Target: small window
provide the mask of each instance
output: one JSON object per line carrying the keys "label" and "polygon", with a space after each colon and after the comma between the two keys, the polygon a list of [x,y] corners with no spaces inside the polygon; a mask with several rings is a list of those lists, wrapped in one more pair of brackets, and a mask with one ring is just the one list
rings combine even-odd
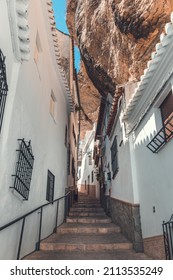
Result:
{"label": "small window", "polygon": [[72,175],[74,179],[75,177],[75,162],[73,157],[72,159]]}
{"label": "small window", "polygon": [[94,173],[93,170],[91,174],[92,182],[93,184],[94,178]]}
{"label": "small window", "polygon": [[168,95],[163,102],[160,107],[161,111],[162,117],[163,122],[165,123],[170,116],[172,116],[173,112],[173,97],[172,90]]}
{"label": "small window", "polygon": [[67,126],[66,124],[65,131],[65,145],[67,148]]}
{"label": "small window", "polygon": [[88,152],[88,164],[91,165],[92,165],[92,151]]}
{"label": "small window", "polygon": [[50,102],[50,113],[54,120],[56,120],[56,101],[53,91],[51,91]]}
{"label": "small window", "polygon": [[88,188],[90,185],[90,175],[88,175]]}
{"label": "small window", "polygon": [[34,157],[32,153],[31,142],[32,141],[27,142],[23,139],[17,141],[19,141],[19,147],[17,151],[18,155],[18,159],[16,165],[16,171],[14,175],[12,175],[14,178],[14,186],[12,187],[10,187],[14,189],[25,199],[23,200],[28,200],[32,175],[33,165],[34,161]]}
{"label": "small window", "polygon": [[35,45],[34,56],[34,60],[37,64],[39,60],[39,53],[43,52],[42,51],[41,43],[40,38],[38,32],[37,32]]}
{"label": "small window", "polygon": [[117,136],[115,136],[111,149],[111,162],[112,166],[113,178],[114,178],[118,171],[118,156],[117,141]]}
{"label": "small window", "polygon": [[48,169],[47,180],[47,189],[46,196],[46,200],[50,202],[53,202],[54,198],[54,187],[55,177]]}
{"label": "small window", "polygon": [[74,141],[75,147],[77,143],[76,140],[76,136],[74,128],[74,124],[73,126],[73,132],[72,130]]}
{"label": "small window", "polygon": [[79,169],[78,174],[78,179],[82,178],[81,177],[81,169]]}
{"label": "small window", "polygon": [[160,107],[162,117],[163,125],[165,125],[165,134],[167,140],[170,140],[169,135],[171,136],[173,132],[173,96],[172,91],[171,91],[163,102]]}
{"label": "small window", "polygon": [[147,148],[154,153],[156,153],[166,144],[173,138],[173,95],[171,90],[165,99],[160,106],[162,121],[163,125],[162,127],[150,142],[148,143]]}
{"label": "small window", "polygon": [[69,143],[67,151],[67,174],[70,175],[71,168],[70,168],[71,154],[71,148]]}

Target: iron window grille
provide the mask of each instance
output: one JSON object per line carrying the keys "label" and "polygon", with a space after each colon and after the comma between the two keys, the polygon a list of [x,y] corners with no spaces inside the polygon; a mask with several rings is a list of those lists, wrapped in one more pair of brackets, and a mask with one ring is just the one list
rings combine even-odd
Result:
{"label": "iron window grille", "polygon": [[92,170],[91,174],[92,182],[93,184],[94,178],[94,172]]}
{"label": "iron window grille", "polygon": [[12,188],[16,190],[24,199],[24,200],[28,200],[32,175],[33,165],[34,161],[34,157],[32,151],[31,145],[31,141],[27,142],[26,143],[24,139],[18,139],[19,143],[19,149],[15,151],[19,152],[18,153],[18,160],[16,164],[16,171],[15,175],[11,175],[14,177],[14,185]]}
{"label": "iron window grille", "polygon": [[6,76],[6,70],[5,61],[5,57],[0,49],[0,132],[1,130],[2,124],[4,113],[6,100],[8,88]]}
{"label": "iron window grille", "polygon": [[73,157],[72,159],[72,175],[74,179],[75,177],[75,162]]}
{"label": "iron window grille", "polygon": [[54,198],[54,190],[55,176],[49,171],[51,170],[48,170],[47,177],[47,189],[46,196],[46,200],[50,202],[53,202]]}
{"label": "iron window grille", "polygon": [[118,153],[117,140],[117,136],[115,136],[111,149],[111,162],[112,166],[113,178],[115,177],[118,171]]}
{"label": "iron window grille", "polygon": [[67,148],[67,131],[68,133],[67,129],[67,125],[66,124],[65,131],[65,145]]}
{"label": "iron window grille", "polygon": [[67,174],[70,175],[70,168],[71,154],[71,148],[69,143],[67,150]]}
{"label": "iron window grille", "polygon": [[147,146],[147,148],[151,150],[154,153],[156,153],[173,137],[173,116],[171,116],[165,123],[158,133],[155,136],[149,143]]}
{"label": "iron window grille", "polygon": [[74,141],[75,147],[77,143],[76,140],[76,136],[74,128],[74,124],[73,126],[73,132],[72,130],[73,134]]}
{"label": "iron window grille", "polygon": [[88,161],[89,165],[92,165],[92,157],[89,153],[88,157]]}

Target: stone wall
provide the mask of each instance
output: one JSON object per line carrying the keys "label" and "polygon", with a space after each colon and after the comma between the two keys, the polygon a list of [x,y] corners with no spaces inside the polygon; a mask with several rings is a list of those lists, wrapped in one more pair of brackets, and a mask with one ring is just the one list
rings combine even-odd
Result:
{"label": "stone wall", "polygon": [[120,226],[123,234],[133,243],[133,246],[137,253],[138,252],[143,252],[143,244],[141,227],[140,214],[140,208],[138,204],[132,204],[112,198],[111,197],[110,204],[110,210],[112,221]]}
{"label": "stone wall", "polygon": [[144,245],[144,252],[148,255],[155,259],[160,260],[165,260],[165,256],[164,241],[163,235],[159,235],[161,236],[155,236],[147,238],[146,237],[143,241]]}

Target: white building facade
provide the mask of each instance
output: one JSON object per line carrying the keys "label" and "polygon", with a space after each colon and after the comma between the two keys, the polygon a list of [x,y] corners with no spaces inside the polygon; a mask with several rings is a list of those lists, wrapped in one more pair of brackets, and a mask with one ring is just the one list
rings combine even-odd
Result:
{"label": "white building facade", "polygon": [[[133,242],[134,249],[139,252],[144,250],[145,253],[156,259],[173,258],[173,253],[166,250],[167,253],[165,257],[165,243],[170,248],[169,243],[173,237],[172,233],[168,229],[163,232],[162,221],[169,221],[173,213],[172,201],[173,193],[172,164],[173,142],[172,138],[173,134],[173,53],[172,49],[173,45],[173,17],[171,14],[171,22],[165,25],[165,33],[161,35],[160,41],[156,46],[156,50],[152,55],[147,67],[139,83],[129,83],[121,87],[117,88],[110,113],[108,122],[101,121],[98,138],[102,135],[102,146],[105,146],[106,154],[101,154],[103,163],[105,161],[107,166],[111,166],[110,197],[110,214],[114,222],[120,225],[123,233]],[[106,120],[106,114],[104,108],[102,108],[104,117]],[[169,226],[172,228],[172,221]],[[102,168],[104,172],[104,163]],[[104,134],[106,130],[106,137]]]}
{"label": "white building facade", "polygon": [[[0,222],[0,259],[16,259],[20,239],[23,219],[4,229],[4,225],[24,215],[38,207],[64,195],[67,184],[67,156],[67,148],[65,144],[65,130],[68,123],[68,116],[72,108],[72,104],[67,80],[64,72],[60,65],[60,57],[51,1],[39,0],[23,1],[19,0],[9,1],[0,1],[0,31],[1,67],[0,71],[1,77],[8,84],[6,103],[2,103],[4,96],[4,82],[1,82],[0,105],[1,126],[0,137],[0,208],[1,215]],[[57,214],[57,203],[51,204],[45,208],[37,211],[25,218],[22,243],[19,258],[35,250],[39,238],[44,238],[51,233],[56,224],[62,224],[64,217],[64,202],[62,198]],[[42,215],[42,226],[41,237],[39,231],[40,215]]]}
{"label": "white building facade", "polygon": [[[172,139],[173,131],[173,67],[172,63],[173,59],[173,53],[172,49],[173,43],[173,15],[171,15],[171,22],[166,24],[165,29],[165,33],[160,36],[160,41],[156,46],[156,51],[152,54],[151,58],[138,86],[132,96],[130,101],[127,105],[122,117],[126,127],[126,132],[131,140],[132,151],[134,158],[136,177],[140,206],[140,210],[143,240],[144,244],[144,251],[155,258],[165,258],[163,232],[162,225],[163,221],[169,221],[173,213],[172,201],[173,191],[172,165],[173,143]],[[169,242],[168,231],[165,234],[165,244]],[[173,258],[172,253],[167,257]]]}
{"label": "white building facade", "polygon": [[94,126],[93,130],[89,131],[86,132],[85,137],[81,142],[79,148],[81,152],[80,157],[81,155],[81,164],[78,168],[78,188],[79,192],[84,193],[92,197],[99,198],[99,191],[98,184],[96,178],[96,171],[93,158],[94,148],[94,147],[95,127],[96,126]]}

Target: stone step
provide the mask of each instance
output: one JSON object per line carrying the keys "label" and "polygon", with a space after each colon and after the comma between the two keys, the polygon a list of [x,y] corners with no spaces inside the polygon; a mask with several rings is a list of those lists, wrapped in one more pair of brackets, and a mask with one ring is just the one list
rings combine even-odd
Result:
{"label": "stone step", "polygon": [[99,207],[95,208],[86,208],[78,207],[80,208],[75,207],[74,209],[73,206],[70,210],[70,214],[72,212],[77,212],[75,213],[80,212],[80,213],[85,212],[96,212],[94,213],[99,212],[105,213],[104,212],[103,208]]}
{"label": "stone step", "polygon": [[121,230],[120,227],[112,223],[102,224],[88,224],[70,223],[66,223],[61,226],[62,227],[57,228],[57,232],[66,234],[67,233],[74,233],[79,234],[83,233],[90,234],[94,234],[98,233],[101,234],[116,233],[120,233]]}
{"label": "stone step", "polygon": [[76,216],[77,217],[67,217],[66,222],[69,223],[111,223],[111,219],[109,218],[105,215],[106,216],[94,217],[96,216],[90,217],[84,217],[84,218]]}
{"label": "stone step", "polygon": [[98,200],[94,200],[90,201],[86,200],[87,201],[79,201],[76,203],[81,204],[100,204],[100,201]]}
{"label": "stone step", "polygon": [[151,260],[151,258],[150,258],[143,253],[137,253],[132,250],[128,249],[130,250],[119,250],[113,251],[115,250],[99,251],[99,253],[98,253],[94,251],[63,251],[65,252],[59,251],[37,251],[25,257],[24,260]]}
{"label": "stone step", "polygon": [[129,242],[122,234],[118,233],[103,235],[105,234],[99,234],[95,235],[91,234],[63,234],[57,233],[52,235],[40,243],[40,250],[49,250],[49,251],[53,250],[64,251],[64,250],[69,251],[95,251],[100,252],[98,251],[115,250],[127,250],[132,249],[132,243]]}
{"label": "stone step", "polygon": [[93,212],[69,212],[69,216],[71,217],[75,216],[82,217],[88,217],[93,216],[98,217],[99,216],[103,216],[103,212],[95,212],[91,211]]}
{"label": "stone step", "polygon": [[74,203],[73,208],[82,208],[80,207],[85,208],[101,208],[101,205],[99,204],[81,204],[77,203],[79,204],[75,204]]}

